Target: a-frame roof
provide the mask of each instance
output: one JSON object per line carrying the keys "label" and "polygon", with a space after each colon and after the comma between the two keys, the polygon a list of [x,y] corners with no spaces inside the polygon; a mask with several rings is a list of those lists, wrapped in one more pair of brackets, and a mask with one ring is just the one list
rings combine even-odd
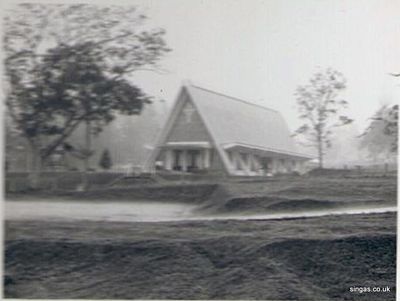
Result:
{"label": "a-frame roof", "polygon": [[298,153],[288,127],[282,115],[277,111],[270,109],[219,93],[196,86],[188,84],[185,88],[203,119],[215,142],[221,147],[238,144],[239,145],[257,148],[272,151],[279,153],[290,154],[308,157],[307,155]]}
{"label": "a-frame roof", "polygon": [[213,143],[216,147],[224,162],[226,158],[222,149],[237,146],[251,148],[279,154],[283,154],[300,158],[312,158],[309,155],[298,152],[290,133],[288,126],[280,113],[276,111],[232,97],[203,88],[193,85],[185,85],[181,90],[168,118],[165,126],[159,136],[155,151],[151,155],[146,164],[149,168],[154,161],[166,139],[187,97],[192,101],[211,137]]}

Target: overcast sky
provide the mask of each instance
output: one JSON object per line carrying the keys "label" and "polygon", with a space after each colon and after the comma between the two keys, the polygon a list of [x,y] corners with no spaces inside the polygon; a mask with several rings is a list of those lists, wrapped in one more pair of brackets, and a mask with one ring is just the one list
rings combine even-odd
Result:
{"label": "overcast sky", "polygon": [[400,40],[399,21],[400,1],[392,0],[329,1],[309,0],[294,1],[218,0],[191,0],[146,1],[128,1],[140,6],[149,18],[148,25],[167,29],[167,44],[174,50],[160,63],[169,73],[161,75],[150,73],[137,73],[134,78],[148,93],[164,99],[170,104],[174,100],[183,80],[190,80],[195,84],[279,110],[286,118],[292,131],[299,125],[293,93],[298,85],[306,84],[312,74],[322,68],[331,67],[343,73],[348,81],[348,87],[343,96],[350,102],[349,115],[354,118],[361,131],[368,119],[382,103],[396,103],[400,96],[400,79],[389,76],[389,72],[400,72]]}
{"label": "overcast sky", "polygon": [[166,40],[172,51],[159,63],[168,73],[160,74],[145,72],[136,73],[132,79],[149,94],[166,100],[168,104],[172,104],[184,80],[189,80],[198,85],[279,110],[287,120],[292,131],[300,125],[297,115],[294,93],[296,86],[306,84],[312,74],[322,68],[332,67],[343,73],[348,81],[348,87],[343,96],[350,104],[348,115],[354,119],[360,130],[367,126],[368,118],[384,103],[396,103],[400,98],[400,78],[390,77],[389,72],[400,72],[400,1],[395,0],[241,0],[154,0],[104,1],[96,0],[91,3],[137,5],[149,18],[146,26],[163,28],[167,30]]}

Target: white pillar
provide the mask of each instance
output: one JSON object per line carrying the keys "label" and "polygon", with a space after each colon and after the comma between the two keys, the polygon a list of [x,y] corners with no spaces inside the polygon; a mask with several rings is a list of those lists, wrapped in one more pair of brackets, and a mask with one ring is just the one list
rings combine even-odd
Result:
{"label": "white pillar", "polygon": [[249,175],[250,175],[252,171],[251,170],[251,162],[252,162],[251,158],[251,154],[248,153],[245,155],[247,160],[246,161],[242,159],[245,166],[245,172]]}
{"label": "white pillar", "polygon": [[274,174],[278,172],[279,172],[279,165],[278,167],[279,162],[278,159],[274,158],[272,158],[271,163],[271,173]]}
{"label": "white pillar", "polygon": [[171,149],[167,149],[165,154],[165,168],[168,170],[172,170],[173,160],[173,150]]}
{"label": "white pillar", "polygon": [[[237,173],[238,171],[241,167],[239,159],[238,157],[239,153],[235,151],[232,153],[233,157],[233,161],[234,167],[236,171]],[[237,167],[239,167],[240,165],[240,168]]]}
{"label": "white pillar", "polygon": [[262,171],[261,169],[259,156],[255,155],[253,155],[252,158],[252,162],[254,170],[254,173],[257,175],[262,175]]}
{"label": "white pillar", "polygon": [[231,162],[234,170],[236,171],[237,169],[237,162],[236,153],[235,151],[231,151],[231,156],[232,160]]}
{"label": "white pillar", "polygon": [[204,167],[204,158],[203,151],[199,151],[199,155],[197,156],[196,157],[196,165],[198,169],[203,169]]}
{"label": "white pillar", "polygon": [[182,153],[182,171],[186,172],[187,170],[187,150],[183,150]]}
{"label": "white pillar", "polygon": [[204,168],[207,169],[210,167],[210,149],[205,149],[204,152]]}
{"label": "white pillar", "polygon": [[283,169],[283,173],[288,173],[289,171],[289,167],[288,163],[289,165],[289,160],[285,159],[281,159],[284,161],[282,161]]}
{"label": "white pillar", "polygon": [[283,172],[284,167],[280,158],[278,158],[276,159],[278,168],[278,172],[281,173]]}
{"label": "white pillar", "polygon": [[253,175],[254,172],[254,155],[251,153],[250,153],[248,158],[248,162],[249,170]]}

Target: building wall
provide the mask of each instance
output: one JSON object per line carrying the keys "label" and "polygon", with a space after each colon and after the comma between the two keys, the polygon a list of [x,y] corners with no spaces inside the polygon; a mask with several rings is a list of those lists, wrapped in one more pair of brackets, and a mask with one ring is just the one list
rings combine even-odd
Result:
{"label": "building wall", "polygon": [[[250,153],[244,154],[234,151],[227,153],[229,160],[228,172],[227,172],[222,159],[220,155],[215,147],[206,127],[190,99],[187,98],[168,134],[164,143],[173,142],[209,142],[212,147],[210,151],[210,165],[206,172],[214,174],[223,174],[251,176],[291,172],[295,171],[297,164],[293,164],[293,159],[284,159],[270,158],[270,162],[267,170],[263,169],[260,157]],[[170,167],[166,162],[171,160],[166,160],[167,151],[163,147],[157,156],[156,161],[164,162],[163,168],[169,169]]]}
{"label": "building wall", "polygon": [[177,118],[167,138],[166,142],[179,142],[186,141],[184,142],[203,141],[211,141],[208,132],[199,115],[191,102],[187,100]]}
{"label": "building wall", "polygon": [[211,160],[210,169],[208,170],[214,174],[226,174],[225,168],[223,163],[217,150],[216,149],[212,149],[211,152]]}
{"label": "building wall", "polygon": [[255,176],[264,174],[260,161],[259,157],[251,153],[240,152],[236,151],[229,151],[227,152],[229,160],[231,172],[234,175],[240,175]]}
{"label": "building wall", "polygon": [[[199,114],[190,100],[187,99],[181,110],[166,139],[165,144],[169,142],[209,142],[211,146],[213,144],[212,140]],[[210,165],[208,169],[208,173],[217,174],[225,174],[225,168],[221,159],[216,149],[211,147],[210,152]],[[156,160],[156,161],[166,162],[166,150],[162,148]]]}
{"label": "building wall", "polygon": [[[249,153],[234,151],[229,151],[227,152],[229,159],[231,174],[236,175],[244,175],[251,176],[268,175],[268,174],[272,175],[282,173],[291,173],[295,172],[302,173],[304,172],[304,160],[301,160],[293,158],[281,157],[283,158],[276,157],[272,158],[267,156],[263,157]],[[267,167],[262,161],[268,161]]]}

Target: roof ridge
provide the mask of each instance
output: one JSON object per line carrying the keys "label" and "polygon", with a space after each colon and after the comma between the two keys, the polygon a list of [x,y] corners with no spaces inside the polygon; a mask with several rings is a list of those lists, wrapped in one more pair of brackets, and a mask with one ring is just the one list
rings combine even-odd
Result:
{"label": "roof ridge", "polygon": [[209,89],[192,84],[189,84],[189,86],[199,89],[215,94],[229,98],[233,100],[241,102],[245,104],[255,106],[260,108],[263,109],[279,113],[277,110],[273,109],[257,104],[232,96],[219,92],[214,91]]}

